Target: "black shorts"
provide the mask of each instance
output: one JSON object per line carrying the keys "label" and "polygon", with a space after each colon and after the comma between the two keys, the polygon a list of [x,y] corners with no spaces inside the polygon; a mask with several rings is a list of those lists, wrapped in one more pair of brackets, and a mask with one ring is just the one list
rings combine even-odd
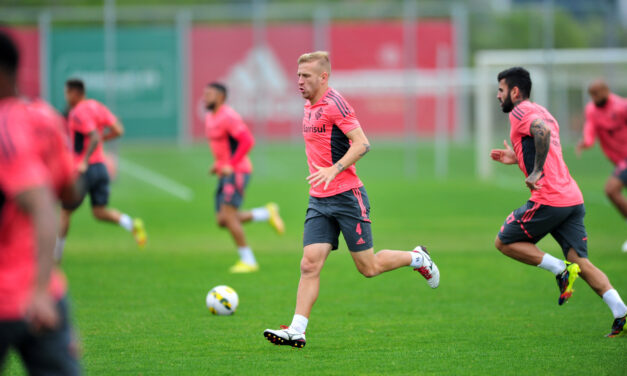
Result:
{"label": "black shorts", "polygon": [[616,177],[621,180],[624,186],[627,186],[627,159],[624,159],[624,160],[618,163],[613,173],[613,176]]}
{"label": "black shorts", "polygon": [[228,176],[220,177],[215,196],[215,211],[218,212],[223,204],[231,205],[236,208],[239,208],[243,202],[245,189],[250,179],[250,174],[244,173],[234,173]]}
{"label": "black shorts", "polygon": [[331,243],[333,251],[337,249],[340,231],[343,235],[349,250],[355,252],[366,250],[373,247],[373,243],[371,227],[371,222],[369,218],[370,206],[365,188],[363,186],[333,196],[321,198],[310,196],[304,227],[303,246],[319,243]]}
{"label": "black shorts", "polygon": [[79,193],[79,197],[75,202],[63,205],[64,209],[71,210],[77,209],[82,203],[87,193],[89,193],[91,206],[107,206],[109,199],[110,190],[109,185],[110,181],[108,172],[106,167],[102,162],[88,165],[87,171],[79,176],[77,183]]}
{"label": "black shorts", "polygon": [[60,324],[56,329],[35,334],[24,320],[14,321],[0,321],[0,371],[10,348],[14,348],[21,358],[25,367],[30,375],[77,375],[81,373],[77,357],[76,344],[71,329],[66,299],[62,299],[58,304],[58,308],[60,315]]}
{"label": "black shorts", "polygon": [[587,235],[584,224],[585,208],[583,204],[566,207],[556,207],[544,205],[529,201],[524,205],[517,209],[508,216],[498,235],[501,242],[508,244],[519,242],[525,242],[536,243],[549,233],[560,245],[565,257],[572,247],[580,257],[588,258],[587,243]]}

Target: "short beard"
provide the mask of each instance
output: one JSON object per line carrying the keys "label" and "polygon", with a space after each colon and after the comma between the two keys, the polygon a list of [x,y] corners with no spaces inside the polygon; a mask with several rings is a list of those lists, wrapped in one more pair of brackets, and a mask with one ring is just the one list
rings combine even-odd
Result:
{"label": "short beard", "polygon": [[511,92],[508,92],[508,94],[504,101],[503,101],[501,105],[503,113],[508,113],[512,111],[515,106],[512,100],[511,99]]}
{"label": "short beard", "polygon": [[599,108],[604,108],[607,103],[608,99],[606,98],[598,102],[594,102],[596,107]]}
{"label": "short beard", "polygon": [[216,103],[214,102],[206,104],[206,109],[209,111],[214,111],[216,107]]}

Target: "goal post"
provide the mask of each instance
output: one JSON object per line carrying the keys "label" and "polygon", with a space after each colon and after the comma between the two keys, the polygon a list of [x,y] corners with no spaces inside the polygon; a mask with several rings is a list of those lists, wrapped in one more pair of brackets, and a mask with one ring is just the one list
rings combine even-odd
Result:
{"label": "goal post", "polygon": [[[617,49],[543,49],[521,50],[486,50],[477,52],[475,56],[475,129],[476,173],[482,180],[492,176],[493,164],[489,157],[489,153],[492,148],[501,146],[501,143],[494,139],[495,127],[494,113],[499,109],[496,102],[497,76],[498,72],[513,66],[522,66],[530,71],[533,83],[531,99],[544,106],[552,104],[552,88],[570,89],[580,91],[581,105],[577,110],[582,114],[587,83],[596,78],[604,77],[612,88],[627,88],[626,80],[616,79],[627,75],[627,49],[615,48]],[[569,119],[561,119],[552,108],[548,108],[558,120],[562,129],[570,123]],[[567,100],[566,109],[561,112],[569,113]],[[556,95],[567,95],[566,93]]]}

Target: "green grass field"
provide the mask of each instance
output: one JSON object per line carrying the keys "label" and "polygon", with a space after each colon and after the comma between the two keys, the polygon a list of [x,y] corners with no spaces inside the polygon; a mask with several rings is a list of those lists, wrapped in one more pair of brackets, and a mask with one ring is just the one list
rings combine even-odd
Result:
{"label": "green grass field", "polygon": [[[604,338],[613,320],[609,310],[583,281],[577,280],[575,296],[564,307],[558,307],[556,282],[550,273],[509,260],[493,247],[494,238],[506,216],[529,198],[520,171],[514,166],[497,166],[494,180],[480,181],[474,177],[474,156],[471,147],[452,147],[449,179],[437,180],[433,172],[432,146],[418,145],[417,178],[404,178],[404,146],[374,141],[371,153],[357,166],[371,199],[375,248],[411,249],[419,243],[428,246],[441,271],[441,287],[432,291],[418,274],[407,268],[366,280],[355,269],[342,239],[340,249],[331,255],[322,273],[321,293],[307,328],[307,346],[301,350],[273,346],[262,337],[263,329],[291,323],[302,250],[302,225],[308,196],[304,152],[301,145],[272,144],[256,148],[254,155],[257,170],[247,191],[246,208],[272,200],[280,203],[288,234],[278,238],[266,224],[249,224],[245,230],[262,268],[257,274],[231,275],[227,271],[237,256],[228,233],[217,228],[213,214],[213,193],[216,181],[205,173],[211,160],[205,145],[182,149],[165,145],[121,145],[121,157],[189,186],[196,196],[188,203],[136,178],[133,173],[121,173],[113,188],[111,205],[144,219],[150,236],[146,251],[138,251],[130,235],[118,227],[94,222],[85,204],[73,219],[63,266],[69,280],[75,325],[82,341],[82,365],[89,375],[287,374],[292,375],[353,374],[543,374],[627,375],[627,340]],[[597,148],[577,160],[569,147],[565,157],[586,198],[587,224],[591,260],[607,273],[616,288],[627,299],[627,255],[619,251],[627,235],[627,225],[604,198],[603,187],[611,167]],[[203,303],[208,290],[218,284],[230,284],[240,295],[240,308],[230,317],[211,316]],[[13,355],[5,371],[9,374],[23,374],[19,361]],[[539,244],[554,255],[562,254],[556,243],[549,237]]]}

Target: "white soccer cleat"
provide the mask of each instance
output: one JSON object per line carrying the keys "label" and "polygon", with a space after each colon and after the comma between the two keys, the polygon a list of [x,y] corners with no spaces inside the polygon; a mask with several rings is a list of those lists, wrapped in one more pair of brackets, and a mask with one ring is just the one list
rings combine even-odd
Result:
{"label": "white soccer cleat", "polygon": [[424,246],[417,246],[412,252],[420,253],[423,257],[423,265],[418,268],[414,268],[414,270],[419,272],[427,281],[427,282],[431,288],[436,288],[439,286],[440,276],[439,270],[435,263],[431,259],[430,255]]}
{"label": "white soccer cleat", "polygon": [[302,348],[306,345],[305,333],[300,333],[284,325],[281,325],[281,329],[277,330],[267,329],[264,332],[264,337],[269,341],[277,345],[287,345],[298,348]]}

